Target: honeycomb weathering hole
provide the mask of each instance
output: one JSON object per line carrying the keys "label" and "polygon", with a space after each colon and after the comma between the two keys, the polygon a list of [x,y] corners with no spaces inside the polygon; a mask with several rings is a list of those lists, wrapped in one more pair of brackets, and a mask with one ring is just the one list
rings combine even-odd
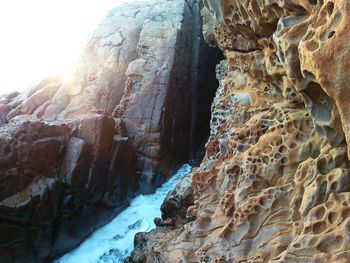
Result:
{"label": "honeycomb weathering hole", "polygon": [[315,41],[312,41],[308,43],[307,46],[308,50],[310,51],[314,51],[318,49],[319,47],[319,43]]}
{"label": "honeycomb weathering hole", "polygon": [[328,2],[326,6],[326,9],[329,16],[332,15],[334,8],[334,3],[332,2]]}
{"label": "honeycomb weathering hole", "polygon": [[328,36],[328,39],[332,38],[334,36],[335,32],[336,31],[331,31]]}

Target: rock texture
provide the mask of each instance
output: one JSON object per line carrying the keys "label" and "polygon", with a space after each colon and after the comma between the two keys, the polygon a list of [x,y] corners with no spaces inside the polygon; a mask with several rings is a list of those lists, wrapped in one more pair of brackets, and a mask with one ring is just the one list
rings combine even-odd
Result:
{"label": "rock texture", "polygon": [[[191,65],[199,61],[199,53],[206,48],[198,37],[201,28],[192,22],[200,16],[193,8],[194,1],[162,0],[127,4],[112,10],[99,26],[88,43],[71,76],[65,79],[54,77],[48,78],[32,88],[20,94],[16,93],[5,95],[0,98],[0,262],[44,262],[60,255],[80,243],[88,234],[109,220],[124,207],[137,191],[145,192],[154,190],[160,177],[165,179],[177,166],[189,157],[194,112],[200,111],[200,106],[191,103],[195,95],[201,70]],[[191,49],[194,40],[198,49]]]}
{"label": "rock texture", "polygon": [[[204,0],[203,18],[205,23],[203,27],[205,39],[212,45],[216,45],[223,51],[225,58],[217,67],[217,75],[220,85],[212,106],[211,133],[206,146],[206,155],[199,168],[194,170],[190,187],[186,178],[174,191],[179,195],[165,200],[163,207],[175,207],[176,211],[187,210],[185,214],[180,212],[175,215],[163,209],[164,220],[173,219],[175,226],[162,226],[135,238],[135,248],[128,262],[350,262],[350,234],[349,97],[349,76],[348,72],[350,57],[349,0],[291,0],[251,1],[230,0],[224,1]],[[193,203],[177,207],[187,195],[192,187]]]}

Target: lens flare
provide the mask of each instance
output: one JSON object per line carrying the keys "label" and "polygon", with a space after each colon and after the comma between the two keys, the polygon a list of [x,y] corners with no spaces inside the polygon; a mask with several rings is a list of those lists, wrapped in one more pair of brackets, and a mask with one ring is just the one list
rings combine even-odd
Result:
{"label": "lens flare", "polygon": [[125,2],[132,2],[132,0],[14,0],[0,2],[0,31],[2,35],[0,43],[0,94],[7,93],[15,90],[20,91],[27,88],[31,84],[49,75],[65,75],[79,55],[82,47],[95,27],[103,18],[109,10],[116,6]]}

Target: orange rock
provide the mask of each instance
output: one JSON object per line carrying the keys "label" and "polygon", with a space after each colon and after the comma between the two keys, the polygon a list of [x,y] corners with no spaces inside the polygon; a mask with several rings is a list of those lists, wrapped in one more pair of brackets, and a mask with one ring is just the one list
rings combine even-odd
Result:
{"label": "orange rock", "polygon": [[[194,204],[188,209],[189,217],[193,220],[174,230],[170,230],[162,234],[169,244],[156,250],[163,262],[177,262],[172,251],[176,248],[177,258],[187,262],[350,262],[350,207],[349,155],[350,125],[349,75],[350,61],[350,3],[345,0],[291,0],[251,1],[229,0],[225,1],[205,0],[205,22],[212,25],[203,27],[205,34],[214,34],[206,30],[214,30],[216,41],[210,41],[222,49],[226,59],[217,68],[217,75],[220,85],[212,105],[211,133],[207,145],[206,155],[200,167],[193,172]],[[155,239],[156,234],[152,231],[147,237],[153,245],[161,241]],[[191,247],[191,253],[181,246]],[[146,244],[144,251],[149,251]]]}

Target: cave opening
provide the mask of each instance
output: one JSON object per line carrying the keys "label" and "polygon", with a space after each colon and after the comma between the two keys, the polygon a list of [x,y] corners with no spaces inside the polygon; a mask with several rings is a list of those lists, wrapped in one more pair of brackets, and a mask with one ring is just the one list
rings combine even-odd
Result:
{"label": "cave opening", "polygon": [[[192,103],[192,119],[190,144],[190,158],[194,165],[199,165],[205,154],[205,144],[209,136],[210,130],[211,108],[212,102],[215,96],[216,91],[219,85],[215,72],[216,66],[224,57],[222,51],[217,48],[209,46],[205,41],[201,30],[199,30],[200,33],[198,37],[198,45],[193,47],[199,49],[193,52],[198,54],[197,64],[194,63],[196,74],[195,87]],[[198,16],[198,24],[201,28],[202,23],[201,16]]]}

